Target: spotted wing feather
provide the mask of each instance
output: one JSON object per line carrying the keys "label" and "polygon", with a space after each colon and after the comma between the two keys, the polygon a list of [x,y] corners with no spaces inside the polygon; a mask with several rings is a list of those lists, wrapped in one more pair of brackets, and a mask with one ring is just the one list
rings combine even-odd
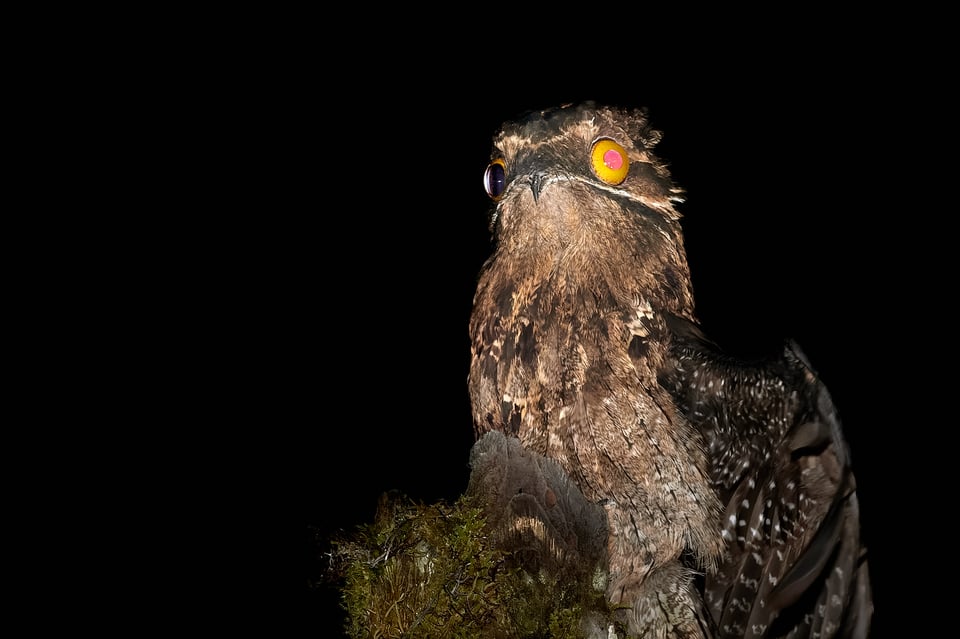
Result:
{"label": "spotted wing feather", "polygon": [[780,357],[746,363],[721,352],[689,321],[672,317],[673,340],[671,356],[660,381],[671,390],[682,412],[704,435],[710,461],[711,480],[725,506],[722,534],[727,546],[720,567],[706,578],[705,599],[722,637],[800,637],[867,636],[872,609],[865,548],[861,542],[855,480],[837,412],[828,391],[796,344],[788,343]]}

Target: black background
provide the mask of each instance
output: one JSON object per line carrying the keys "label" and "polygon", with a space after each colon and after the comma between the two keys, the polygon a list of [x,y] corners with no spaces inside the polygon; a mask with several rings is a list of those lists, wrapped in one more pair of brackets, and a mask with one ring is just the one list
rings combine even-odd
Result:
{"label": "black background", "polygon": [[302,361],[307,374],[304,456],[308,588],[307,635],[336,636],[341,621],[336,587],[321,585],[323,539],[371,520],[380,494],[393,488],[425,502],[455,499],[466,486],[472,431],[466,387],[469,352],[467,328],[475,277],[490,248],[487,227],[488,200],[481,185],[493,134],[501,123],[527,110],[584,100],[648,107],[651,124],[665,134],[657,150],[686,194],[682,214],[699,315],[708,334],[733,353],[752,354],[777,348],[788,336],[800,344],[831,391],[847,434],[859,488],[864,538],[870,550],[878,629],[891,594],[894,557],[901,538],[886,535],[891,496],[903,486],[888,460],[911,456],[904,444],[889,435],[912,427],[916,401],[911,358],[919,337],[913,306],[923,284],[917,257],[929,236],[912,223],[926,206],[918,204],[925,172],[919,148],[927,107],[922,78],[908,68],[893,72],[897,51],[883,40],[854,50],[824,33],[780,43],[778,35],[701,50],[688,65],[665,64],[670,51],[591,51],[588,45],[550,48],[521,41],[468,47],[451,34],[444,41],[406,41],[368,66],[343,51],[324,53],[312,78],[325,94],[314,121],[318,174],[302,175],[315,197],[301,212],[319,218],[318,230],[293,226],[299,237],[303,312],[317,319]]}

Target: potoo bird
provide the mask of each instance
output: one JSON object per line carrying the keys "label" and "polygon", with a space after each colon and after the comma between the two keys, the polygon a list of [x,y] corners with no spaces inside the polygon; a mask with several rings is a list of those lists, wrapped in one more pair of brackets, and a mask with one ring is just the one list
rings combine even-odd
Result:
{"label": "potoo bird", "polygon": [[873,609],[865,549],[861,543],[855,481],[840,422],[827,390],[797,345],[787,340],[781,356],[759,361],[739,361],[707,339],[698,321],[678,209],[684,195],[653,150],[662,135],[648,125],[647,110],[606,107],[589,102],[529,113],[497,132],[483,184],[494,204],[489,218],[494,248],[480,271],[470,326],[472,356],[468,382],[476,437],[494,430],[518,439],[524,449],[555,461],[589,501],[602,507],[606,517],[607,599],[624,612],[631,636],[680,637],[867,637]]}

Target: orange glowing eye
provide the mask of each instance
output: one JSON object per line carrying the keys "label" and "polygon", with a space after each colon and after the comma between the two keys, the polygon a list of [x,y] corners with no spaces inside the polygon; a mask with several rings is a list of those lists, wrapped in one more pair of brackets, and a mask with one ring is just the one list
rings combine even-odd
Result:
{"label": "orange glowing eye", "polygon": [[629,160],[626,149],[611,139],[607,138],[601,138],[594,143],[591,153],[591,163],[594,173],[604,182],[611,185],[618,185],[624,181],[629,171]]}

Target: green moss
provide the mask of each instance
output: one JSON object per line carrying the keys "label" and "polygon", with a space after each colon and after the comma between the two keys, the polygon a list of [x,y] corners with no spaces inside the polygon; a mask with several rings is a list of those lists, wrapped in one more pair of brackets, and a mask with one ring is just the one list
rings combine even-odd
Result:
{"label": "green moss", "polygon": [[574,573],[550,575],[524,562],[508,550],[495,547],[487,533],[482,510],[464,496],[452,505],[441,503],[422,505],[401,497],[383,501],[374,523],[361,526],[352,534],[334,540],[333,545],[342,584],[342,604],[347,613],[347,633],[353,639],[425,638],[499,638],[516,637],[567,639],[583,637],[582,620],[586,613],[606,624],[610,616],[602,592],[592,585],[592,579],[568,578]]}

